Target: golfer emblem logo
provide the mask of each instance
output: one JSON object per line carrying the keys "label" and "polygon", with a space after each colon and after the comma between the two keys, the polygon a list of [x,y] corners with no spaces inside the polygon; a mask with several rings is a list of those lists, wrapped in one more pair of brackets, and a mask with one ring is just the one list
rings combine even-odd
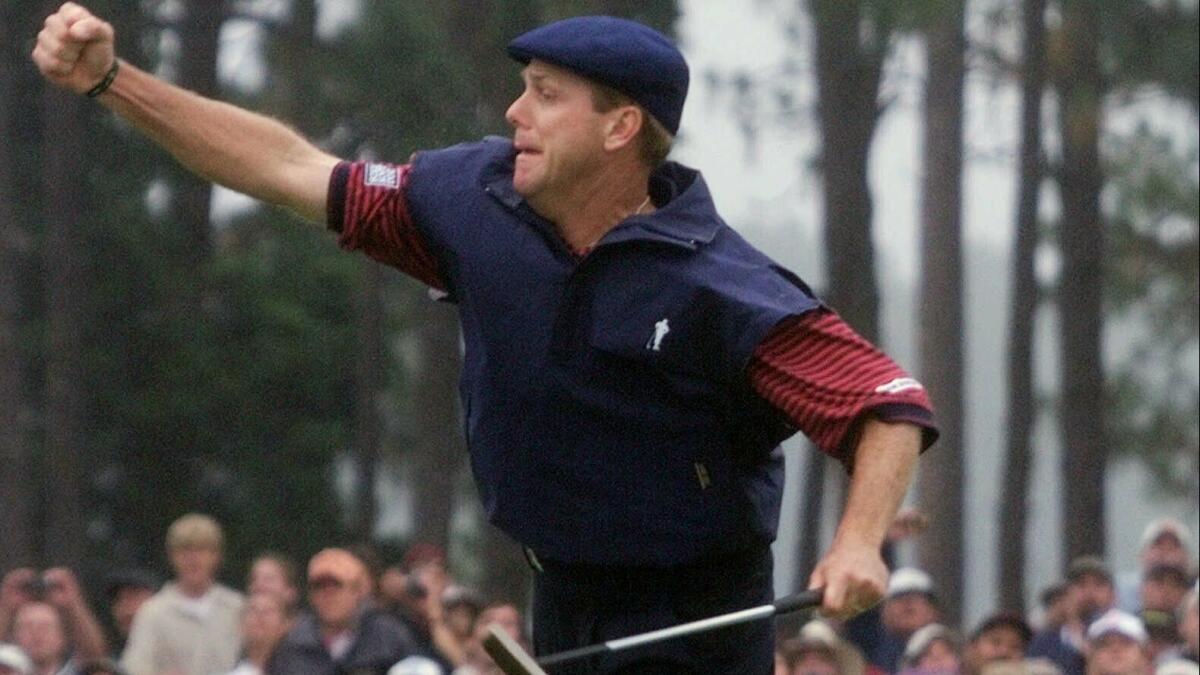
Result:
{"label": "golfer emblem logo", "polygon": [[666,335],[670,332],[669,321],[665,318],[656,323],[653,334],[646,345],[646,349],[657,352],[661,350],[661,344]]}

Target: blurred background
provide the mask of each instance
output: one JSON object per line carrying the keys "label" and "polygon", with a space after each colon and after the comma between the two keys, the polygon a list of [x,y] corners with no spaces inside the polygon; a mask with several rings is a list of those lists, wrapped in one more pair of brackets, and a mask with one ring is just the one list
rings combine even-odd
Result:
{"label": "blurred background", "polygon": [[[371,0],[96,0],[88,6],[115,25],[123,58],[193,90],[275,115],[340,156],[402,162],[414,151],[507,131],[502,112],[519,90],[518,68],[502,52],[509,38],[551,19],[588,12],[634,17],[675,35],[692,65],[693,84],[674,158],[704,171],[729,224],[809,281],[859,331],[883,346],[928,385],[939,412],[943,440],[925,456],[910,502],[929,518],[928,530],[900,546],[899,557],[932,573],[949,619],[966,624],[998,607],[1021,610],[1079,554],[1100,553],[1121,570],[1135,565],[1143,525],[1166,514],[1197,530],[1200,353],[1198,215],[1198,20],[1195,0],[512,0],[447,0],[438,4]],[[371,542],[391,561],[416,541],[444,546],[454,575],[491,596],[524,600],[527,574],[519,551],[481,521],[461,436],[456,384],[460,344],[453,308],[434,304],[419,284],[339,248],[323,229],[188,176],[158,149],[94,103],[46,88],[27,57],[42,20],[58,2],[7,0],[0,6],[0,570],[63,564],[94,580],[120,566],[166,570],[162,540],[168,523],[190,510],[216,516],[229,535],[224,577],[240,580],[255,553],[276,549],[301,560],[332,543]],[[839,514],[844,475],[797,438],[788,443],[789,491],[777,554],[779,591],[802,587]]]}

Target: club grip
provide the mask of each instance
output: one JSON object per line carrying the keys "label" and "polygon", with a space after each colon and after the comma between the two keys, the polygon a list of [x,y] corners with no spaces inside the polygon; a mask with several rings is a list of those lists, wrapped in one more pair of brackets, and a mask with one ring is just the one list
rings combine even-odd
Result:
{"label": "club grip", "polygon": [[822,605],[823,599],[824,587],[811,589],[805,591],[778,599],[773,604],[776,616],[806,609],[810,609]]}

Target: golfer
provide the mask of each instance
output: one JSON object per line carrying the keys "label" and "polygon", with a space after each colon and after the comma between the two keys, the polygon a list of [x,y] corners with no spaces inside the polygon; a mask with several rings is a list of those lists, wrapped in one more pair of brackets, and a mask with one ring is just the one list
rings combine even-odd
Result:
{"label": "golfer", "polygon": [[[488,518],[524,546],[535,575],[534,642],[537,653],[554,652],[771,602],[772,566],[769,547],[778,525],[783,478],[780,442],[800,429],[824,451],[843,460],[853,477],[833,543],[808,581],[824,588],[824,612],[845,617],[881,599],[889,575],[879,553],[884,534],[909,484],[918,454],[937,435],[923,387],[852,331],[797,278],[744,241],[720,219],[700,173],[665,159],[683,112],[689,76],[682,54],[661,34],[634,22],[606,17],[580,17],[546,25],[514,39],[507,53],[520,64],[524,90],[505,114],[514,134],[418,154],[407,164],[345,162],[322,151],[279,122],[179,89],[115,58],[113,28],[77,4],[68,3],[47,20],[32,57],[50,82],[99,100],[205,178],[327,224],[344,248],[361,251],[440,290],[459,310],[466,353],[460,391],[473,470]],[[583,662],[575,672],[765,674],[772,669],[773,628],[760,622]]]}

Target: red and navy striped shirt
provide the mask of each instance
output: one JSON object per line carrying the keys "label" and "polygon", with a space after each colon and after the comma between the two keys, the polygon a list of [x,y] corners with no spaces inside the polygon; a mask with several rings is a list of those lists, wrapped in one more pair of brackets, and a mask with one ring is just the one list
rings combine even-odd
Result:
{"label": "red and navy striped shirt", "polygon": [[[928,447],[936,437],[931,405],[923,387],[880,350],[853,331],[834,311],[822,308],[782,322],[757,347],[746,372],[750,386],[825,453],[846,461],[859,423],[869,414],[886,421],[911,423],[925,429],[923,447]],[[339,245],[348,250],[358,250],[377,261],[396,268],[435,289],[446,290],[437,262],[410,216],[405,192],[412,165],[394,165],[394,180],[380,182],[366,179],[366,164],[342,162],[332,173],[328,203],[328,227],[339,234]]]}

